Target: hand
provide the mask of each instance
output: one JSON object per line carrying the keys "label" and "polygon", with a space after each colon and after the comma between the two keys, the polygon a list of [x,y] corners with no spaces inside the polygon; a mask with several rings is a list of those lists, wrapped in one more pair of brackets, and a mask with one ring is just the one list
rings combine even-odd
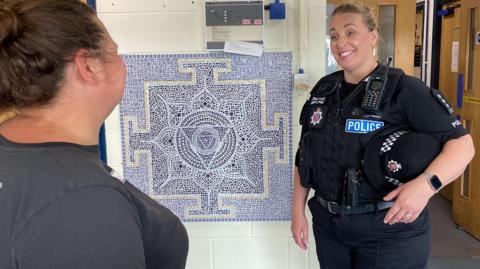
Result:
{"label": "hand", "polygon": [[292,216],[291,227],[291,231],[295,242],[301,249],[306,250],[308,246],[308,223],[305,215],[304,213],[302,214],[293,214]]}
{"label": "hand", "polygon": [[384,223],[387,223],[391,225],[400,222],[410,223],[416,220],[425,207],[428,201],[435,193],[426,180],[421,174],[419,177],[402,185],[388,194],[383,199],[387,202],[396,198],[394,205],[388,211],[384,219]]}

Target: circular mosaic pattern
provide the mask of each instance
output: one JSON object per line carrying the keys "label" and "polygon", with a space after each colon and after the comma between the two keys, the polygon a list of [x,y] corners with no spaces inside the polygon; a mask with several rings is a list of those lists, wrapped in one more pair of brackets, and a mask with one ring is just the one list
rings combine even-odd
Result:
{"label": "circular mosaic pattern", "polygon": [[214,169],[223,165],[229,161],[235,153],[236,147],[236,140],[237,136],[231,122],[221,113],[213,111],[196,111],[186,116],[180,123],[176,136],[176,143],[180,157],[187,163],[196,168],[201,169]]}

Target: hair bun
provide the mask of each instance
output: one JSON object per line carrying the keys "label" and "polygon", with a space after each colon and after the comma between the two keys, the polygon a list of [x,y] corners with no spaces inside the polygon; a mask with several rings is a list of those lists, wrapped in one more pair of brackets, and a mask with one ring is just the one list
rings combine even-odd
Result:
{"label": "hair bun", "polygon": [[4,7],[0,7],[0,45],[4,43],[7,40],[11,40],[17,37],[18,36],[20,27],[18,18],[14,12],[8,8],[3,6]]}

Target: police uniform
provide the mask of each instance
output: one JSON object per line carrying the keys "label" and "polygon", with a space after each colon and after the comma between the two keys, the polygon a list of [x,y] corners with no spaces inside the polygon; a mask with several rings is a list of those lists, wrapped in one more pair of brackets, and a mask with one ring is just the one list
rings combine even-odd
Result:
{"label": "police uniform", "polygon": [[[428,213],[425,209],[413,223],[384,224],[383,219],[393,202],[384,202],[382,198],[389,192],[375,188],[366,178],[362,164],[365,148],[374,137],[385,132],[407,129],[423,133],[429,133],[441,144],[468,133],[451,113],[451,108],[440,93],[429,88],[421,81],[405,74],[400,70],[379,65],[374,71],[357,85],[348,84],[343,78],[343,71],[339,71],[322,78],[311,91],[311,95],[303,107],[300,119],[302,133],[296,159],[302,186],[315,189],[315,196],[308,202],[313,218],[313,230],[317,245],[317,253],[322,269],[339,268],[425,268],[430,241]],[[369,77],[382,71],[387,72],[385,88],[379,111],[366,111],[361,107],[365,94],[367,81]]]}

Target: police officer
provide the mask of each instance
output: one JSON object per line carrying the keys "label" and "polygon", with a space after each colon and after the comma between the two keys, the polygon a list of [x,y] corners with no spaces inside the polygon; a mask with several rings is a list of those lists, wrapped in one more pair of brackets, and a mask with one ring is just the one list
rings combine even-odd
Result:
{"label": "police officer", "polygon": [[[322,269],[362,268],[425,268],[430,245],[429,217],[425,207],[429,199],[443,186],[447,185],[461,174],[474,155],[472,138],[451,113],[451,108],[440,93],[427,87],[420,80],[406,75],[400,70],[379,64],[374,54],[379,34],[371,11],[365,6],[348,3],[337,7],[332,14],[329,33],[331,50],[337,62],[343,69],[321,79],[312,90],[310,98],[304,105],[301,116],[302,132],[295,168],[291,231],[297,246],[306,249],[309,236],[305,208],[309,190],[313,189],[316,193],[308,202],[313,219],[313,229],[318,259]],[[426,167],[422,167],[422,172],[392,190],[378,188],[370,182],[378,182],[378,177],[370,180],[365,176],[377,173],[365,173],[366,166],[362,163],[365,149],[376,136],[403,134],[403,130],[430,134],[440,145],[441,151]],[[389,164],[393,171],[402,169],[400,164],[393,162]],[[386,147],[390,140],[386,140]]]}

